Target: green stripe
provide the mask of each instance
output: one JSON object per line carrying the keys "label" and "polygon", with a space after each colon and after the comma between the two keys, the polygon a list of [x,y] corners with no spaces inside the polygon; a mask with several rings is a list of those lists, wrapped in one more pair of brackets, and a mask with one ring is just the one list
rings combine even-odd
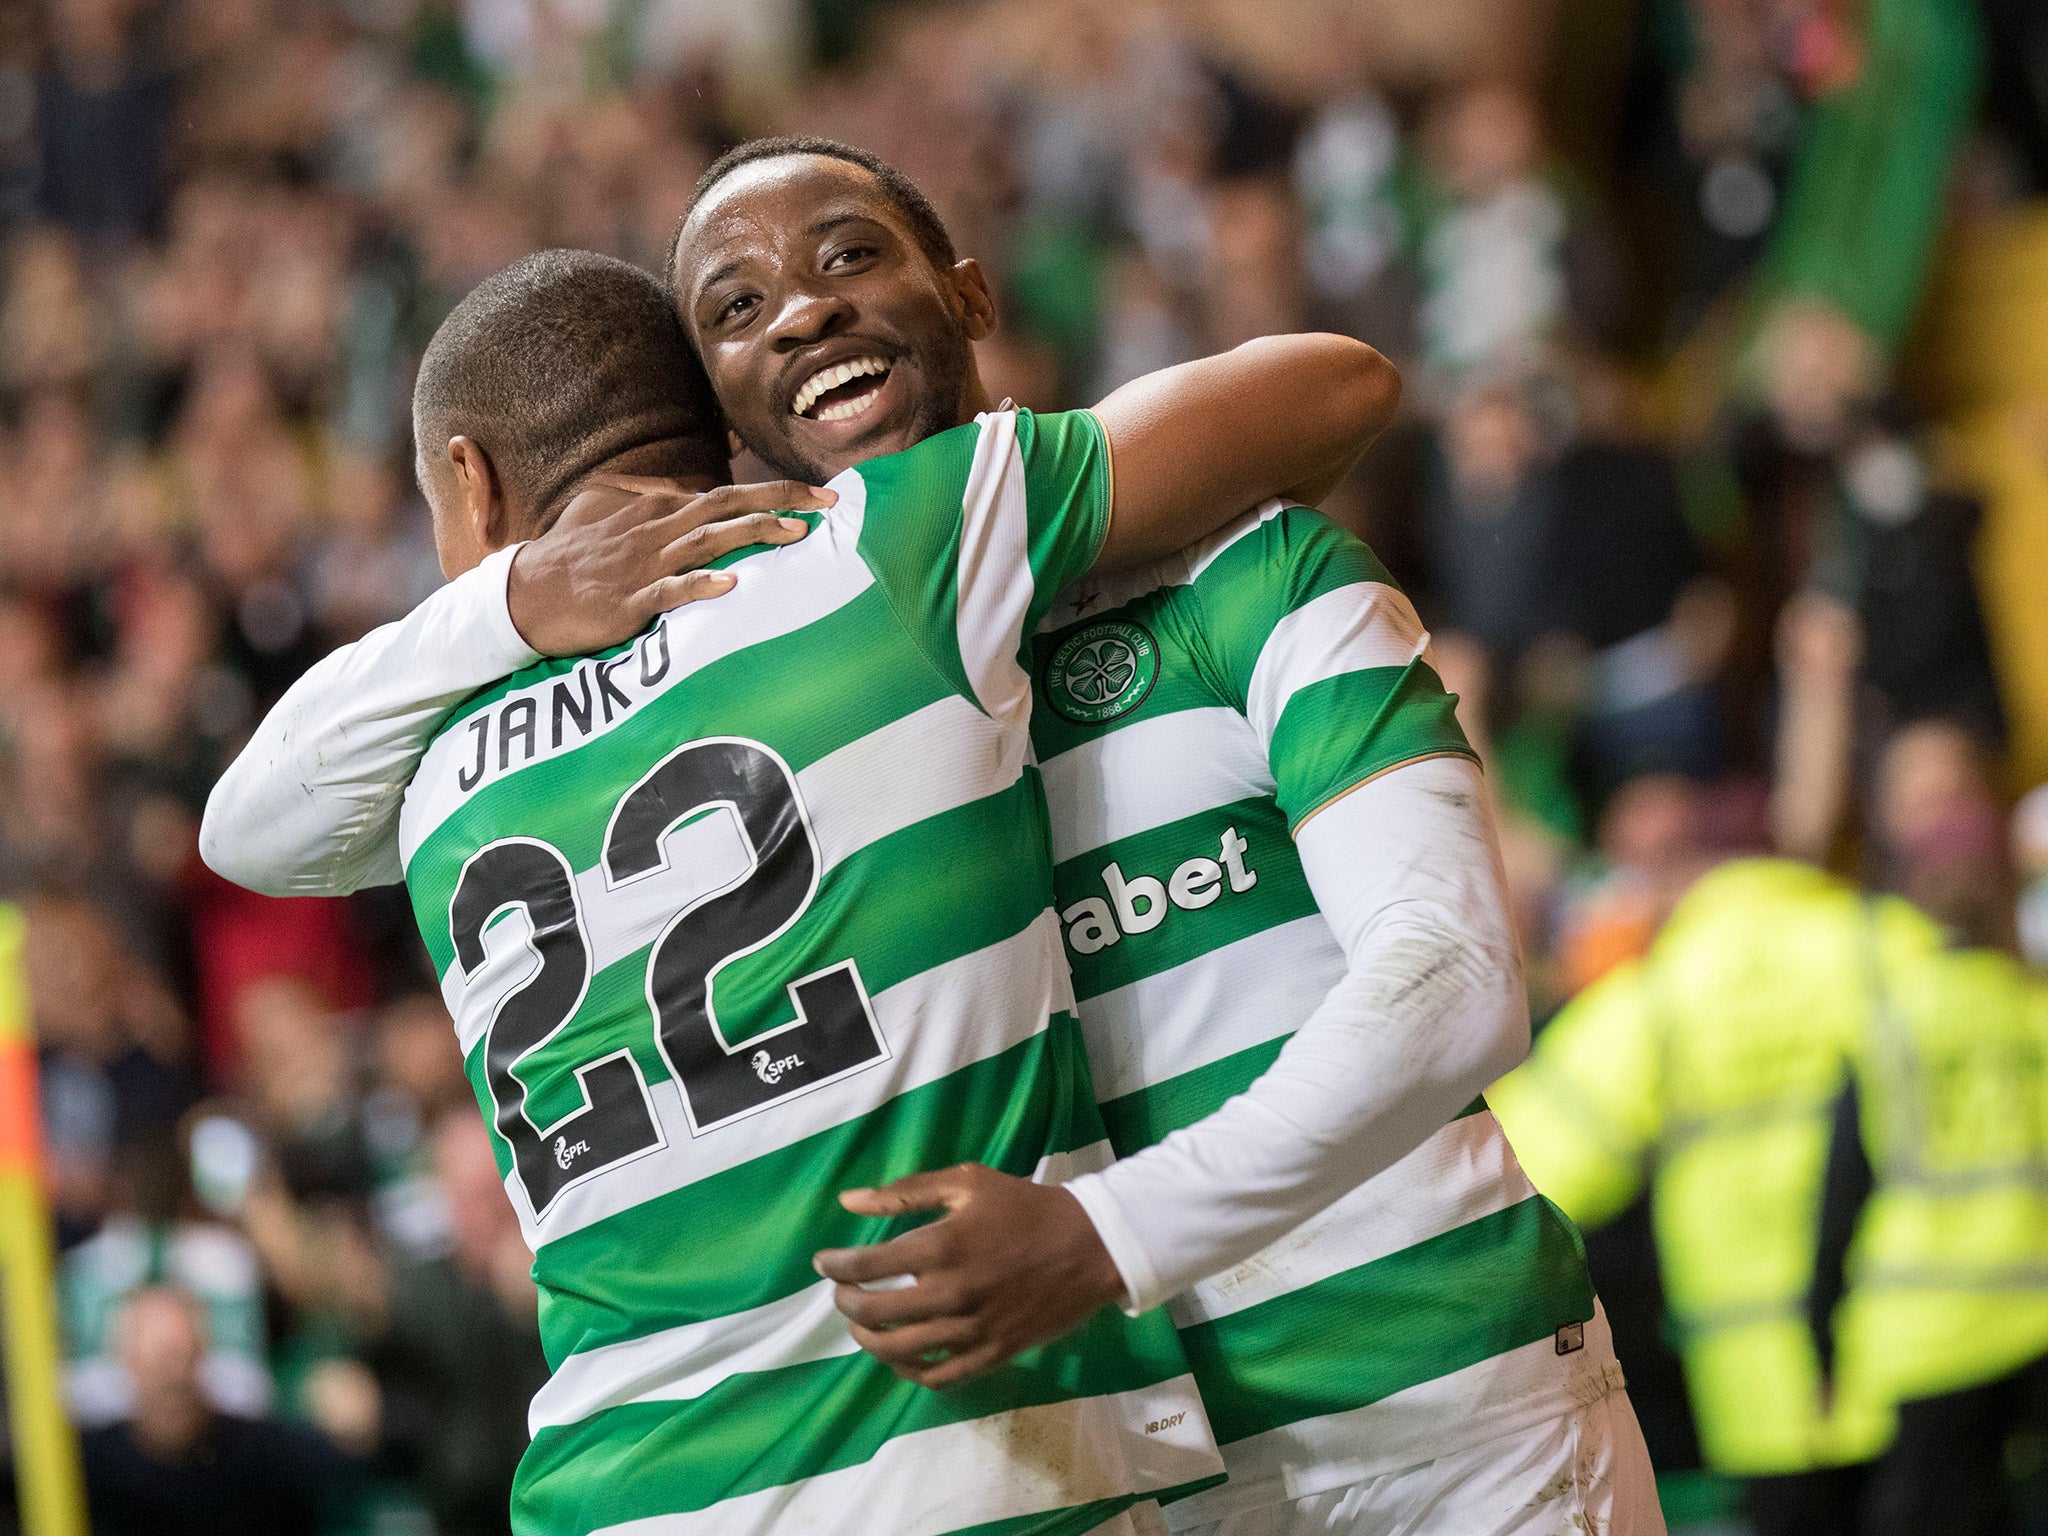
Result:
{"label": "green stripe", "polygon": [[[870,1355],[857,1354],[732,1377],[697,1399],[631,1405],[603,1411],[573,1425],[542,1429],[520,1464],[514,1492],[515,1523],[521,1531],[558,1533],[696,1509],[866,1462],[894,1437],[1022,1408],[1147,1388],[1185,1372],[1173,1330],[1162,1311],[1134,1320],[1105,1308],[1063,1339],[1027,1352],[1004,1370],[939,1393],[903,1381]],[[1073,1528],[1047,1514],[1022,1530],[1059,1531]],[[888,1510],[873,1511],[876,1532],[887,1531]]]}
{"label": "green stripe", "polygon": [[1332,798],[1383,771],[1418,758],[1445,753],[1474,755],[1455,717],[1455,702],[1429,664],[1419,659],[1403,667],[1372,668],[1341,674],[1302,687],[1289,698],[1275,729],[1269,752],[1280,804],[1291,828]]}
{"label": "green stripe", "polygon": [[1593,1294],[1578,1233],[1561,1211],[1539,1195],[1360,1267],[1181,1333],[1219,1441],[1227,1444],[1293,1422],[1359,1408],[1553,1334],[1558,1327],[1593,1317]]}
{"label": "green stripe", "polygon": [[[1135,1496],[1126,1496],[1073,1507],[1054,1518],[1050,1525],[1046,1514],[1033,1514],[957,1529],[946,1536],[1083,1536],[1139,1501]],[[1212,1479],[1195,1487],[1213,1486],[1222,1479]]]}
{"label": "green stripe", "polygon": [[[1077,997],[1084,1000],[1173,968],[1221,947],[1318,911],[1278,810],[1270,797],[1256,796],[1188,816],[1107,844],[1059,864],[1055,871],[1056,901],[1068,934]],[[1162,898],[1163,918],[1149,931],[1124,934],[1107,947],[1086,955],[1073,948],[1074,923],[1068,917],[1076,903],[1094,897],[1116,914],[1106,875],[1113,863],[1127,886],[1143,877],[1158,881],[1163,890],[1183,862],[1202,857],[1220,863],[1222,834],[1231,827],[1249,844],[1240,859],[1255,882],[1245,891],[1232,890],[1227,874],[1211,889],[1208,905],[1185,910]],[[1152,908],[1127,892],[1127,901],[1141,920],[1152,915]]]}
{"label": "green stripe", "polygon": [[1034,581],[1034,598],[1023,634],[1027,639],[1064,586],[1084,575],[1093,564],[1107,535],[1110,516],[1110,455],[1104,429],[1091,411],[1081,410],[1043,415],[1020,409],[1016,419],[1018,451],[1023,465],[1028,536],[1027,558]]}
{"label": "green stripe", "polygon": [[[900,1095],[872,1112],[663,1195],[542,1245],[532,1270],[541,1290],[541,1335],[551,1366],[575,1352],[766,1304],[816,1282],[810,1261],[817,1249],[875,1243],[932,1218],[858,1218],[840,1208],[837,1193],[972,1159],[1027,1178],[1043,1156],[1090,1144],[1103,1136],[1086,1077],[1085,1049],[1076,1019],[1062,1013],[1034,1038]],[[630,1164],[609,1177],[632,1178]]]}
{"label": "green stripe", "polygon": [[[953,960],[1012,938],[1037,920],[1051,902],[1051,892],[1034,875],[1042,864],[1012,862],[1001,880],[990,879],[989,851],[1042,846],[1042,793],[1029,770],[1009,789],[899,829],[843,860],[819,886],[818,896],[793,926],[762,949],[733,960],[714,974],[718,1022],[730,1046],[794,1019],[787,982],[853,957],[871,995]],[[649,1083],[668,1079],[645,994],[650,948],[643,948],[598,972],[572,1024],[522,1062],[518,1074],[532,1095],[532,1118],[545,1125],[583,1102],[574,1069],[622,1047],[631,1049]],[[483,1043],[481,1037],[466,1061],[473,1085],[483,1082]]]}
{"label": "green stripe", "polygon": [[[1162,589],[1112,611],[1041,634],[1031,642],[1032,664],[1036,691],[1031,733],[1041,762],[1130,726],[1189,709],[1229,706],[1231,701],[1219,691],[1217,674],[1201,657],[1196,629],[1199,615],[1185,587]],[[1159,671],[1153,687],[1138,706],[1106,722],[1086,726],[1065,719],[1048,700],[1044,673],[1051,657],[1068,635],[1115,618],[1140,625],[1152,636],[1158,648]]]}
{"label": "green stripe", "polygon": [[[858,469],[866,488],[866,508],[859,539],[859,551],[875,574],[898,620],[930,664],[958,696],[975,699],[958,647],[958,574],[964,498],[980,427],[971,422],[927,439],[911,451],[870,460]],[[815,703],[814,687],[802,696]]]}
{"label": "green stripe", "polygon": [[1371,550],[1361,541],[1309,508],[1288,508],[1218,554],[1191,587],[1203,611],[1201,633],[1227,680],[1231,696],[1242,708],[1259,655],[1278,620],[1328,592],[1359,583],[1397,584]]}
{"label": "green stripe", "polygon": [[1194,1124],[1222,1106],[1231,1097],[1243,1091],[1270,1066],[1294,1031],[1289,1029],[1271,1039],[1182,1074],[1102,1103],[1101,1114],[1118,1157],[1126,1156],[1162,1140],[1169,1132]]}

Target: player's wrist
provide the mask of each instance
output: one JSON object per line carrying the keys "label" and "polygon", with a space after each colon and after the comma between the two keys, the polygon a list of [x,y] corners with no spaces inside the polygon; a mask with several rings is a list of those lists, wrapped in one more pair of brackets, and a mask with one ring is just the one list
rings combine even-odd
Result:
{"label": "player's wrist", "polygon": [[1150,1261],[1125,1218],[1118,1201],[1100,1173],[1090,1173],[1076,1178],[1061,1186],[1085,1215],[1095,1245],[1107,1262],[1108,1272],[1099,1277],[1107,1288],[1102,1303],[1115,1305],[1132,1316],[1164,1298],[1155,1295],[1157,1280]]}
{"label": "player's wrist", "polygon": [[1104,1242],[1085,1205],[1064,1188],[1060,1193],[1070,1217],[1067,1242],[1078,1294],[1091,1305],[1090,1310],[1105,1306],[1126,1304],[1129,1299],[1128,1288],[1113,1256]]}

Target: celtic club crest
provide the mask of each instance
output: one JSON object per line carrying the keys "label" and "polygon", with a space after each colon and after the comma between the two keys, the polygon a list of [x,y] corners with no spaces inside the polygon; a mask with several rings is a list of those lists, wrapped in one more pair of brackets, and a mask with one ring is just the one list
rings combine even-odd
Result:
{"label": "celtic club crest", "polygon": [[1044,682],[1046,697],[1056,712],[1073,723],[1093,726],[1116,718],[1137,707],[1150,692],[1158,676],[1159,662],[1156,644],[1149,632],[1134,622],[1107,621],[1086,626],[1068,637],[1054,651],[1046,667]]}

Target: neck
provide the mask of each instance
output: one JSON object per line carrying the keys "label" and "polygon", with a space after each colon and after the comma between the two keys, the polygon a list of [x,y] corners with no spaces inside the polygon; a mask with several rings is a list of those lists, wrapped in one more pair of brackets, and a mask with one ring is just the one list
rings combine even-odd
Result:
{"label": "neck", "polygon": [[135,1438],[147,1452],[159,1460],[174,1461],[182,1457],[203,1434],[210,1417],[208,1407],[196,1389],[166,1391],[138,1403],[130,1424]]}
{"label": "neck", "polygon": [[512,519],[514,526],[527,531],[514,533],[513,540],[534,537],[555,525],[573,505],[600,515],[625,504],[639,493],[620,487],[619,480],[631,478],[654,478],[669,481],[674,488],[690,493],[700,493],[730,483],[730,470],[721,450],[697,439],[669,439],[637,445],[595,464],[560,491],[540,513]]}
{"label": "neck", "polygon": [[975,357],[970,350],[968,366],[961,393],[959,413],[954,425],[963,425],[974,420],[976,416],[994,409],[996,404],[981,378]]}

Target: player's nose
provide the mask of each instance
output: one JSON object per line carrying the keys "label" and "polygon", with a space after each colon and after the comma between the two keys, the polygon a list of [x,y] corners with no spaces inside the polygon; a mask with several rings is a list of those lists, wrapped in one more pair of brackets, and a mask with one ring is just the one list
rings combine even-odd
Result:
{"label": "player's nose", "polygon": [[798,285],[787,290],[770,318],[768,336],[770,343],[777,351],[785,353],[840,333],[848,327],[854,315],[854,307],[839,295]]}

